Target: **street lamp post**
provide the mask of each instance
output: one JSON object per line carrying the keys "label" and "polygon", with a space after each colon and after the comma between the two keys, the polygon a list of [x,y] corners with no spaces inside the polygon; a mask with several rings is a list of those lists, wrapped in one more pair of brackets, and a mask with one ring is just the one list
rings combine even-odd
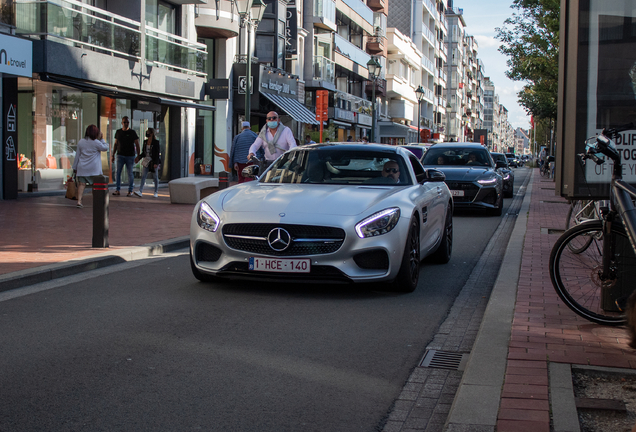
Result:
{"label": "street lamp post", "polygon": [[250,121],[251,113],[251,34],[252,27],[256,28],[262,19],[266,6],[262,0],[235,0],[236,5],[241,19],[241,28],[246,28],[247,44],[246,88],[245,103],[245,121]]}
{"label": "street lamp post", "polygon": [[424,98],[425,94],[423,87],[420,85],[415,91],[417,97],[418,103],[418,118],[417,122],[418,130],[418,141],[416,142],[420,143],[421,141],[420,125],[421,111],[421,104]]}
{"label": "street lamp post", "polygon": [[371,134],[369,143],[375,143],[376,118],[376,95],[375,97],[376,80],[380,73],[381,67],[380,63],[376,59],[372,57],[367,63],[368,71],[372,78],[372,127]]}

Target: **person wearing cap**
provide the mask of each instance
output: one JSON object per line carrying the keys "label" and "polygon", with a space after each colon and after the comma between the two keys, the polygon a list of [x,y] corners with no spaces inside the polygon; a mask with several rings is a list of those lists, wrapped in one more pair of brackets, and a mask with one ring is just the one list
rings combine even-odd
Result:
{"label": "person wearing cap", "polygon": [[250,129],[250,124],[247,120],[242,123],[242,131],[237,135],[235,137],[233,141],[230,153],[230,166],[236,170],[238,174],[239,184],[251,180],[242,176],[243,169],[251,163],[248,159],[248,155],[250,147],[257,138],[257,134]]}

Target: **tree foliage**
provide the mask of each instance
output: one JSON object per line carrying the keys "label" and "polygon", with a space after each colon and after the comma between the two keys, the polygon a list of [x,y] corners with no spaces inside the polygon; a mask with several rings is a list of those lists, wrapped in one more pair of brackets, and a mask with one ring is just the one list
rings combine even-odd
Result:
{"label": "tree foliage", "polygon": [[519,102],[528,112],[537,118],[555,118],[557,110],[559,33],[560,0],[514,0],[511,8],[515,10],[510,18],[505,21],[503,28],[496,28],[496,38],[502,42],[498,50],[508,57],[507,64],[509,68],[505,73],[509,78],[516,81],[524,81],[528,84],[518,94]]}

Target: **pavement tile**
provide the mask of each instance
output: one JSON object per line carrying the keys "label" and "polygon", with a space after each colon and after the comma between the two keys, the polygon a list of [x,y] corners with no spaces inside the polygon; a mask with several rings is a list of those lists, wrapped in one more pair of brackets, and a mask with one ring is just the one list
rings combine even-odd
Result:
{"label": "pavement tile", "polygon": [[543,385],[548,385],[548,377],[546,374],[540,375],[510,375],[506,374],[505,379],[505,383],[516,384],[520,384]]}
{"label": "pavement tile", "polygon": [[549,423],[550,419],[548,410],[538,410],[516,409],[503,408],[500,409],[498,418],[504,420],[517,420],[526,421],[545,422]]}
{"label": "pavement tile", "polygon": [[543,410],[547,411],[551,408],[548,400],[544,400],[523,398],[522,399],[516,398],[502,398],[500,406],[503,409],[514,409],[537,410]]}
{"label": "pavement tile", "polygon": [[502,420],[497,420],[497,424],[496,431],[499,432],[550,432],[549,422],[522,421],[516,420]]}

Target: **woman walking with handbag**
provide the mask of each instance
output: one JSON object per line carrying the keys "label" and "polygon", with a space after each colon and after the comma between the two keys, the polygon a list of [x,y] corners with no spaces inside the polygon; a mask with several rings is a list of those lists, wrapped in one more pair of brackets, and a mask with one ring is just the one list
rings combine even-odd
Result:
{"label": "woman walking with handbag", "polygon": [[139,191],[134,191],[135,195],[142,197],[145,182],[148,172],[153,173],[155,190],[154,197],[158,197],[159,171],[159,167],[161,162],[160,157],[160,147],[159,142],[155,137],[155,132],[153,128],[147,128],[146,135],[147,138],[144,142],[141,153],[136,160],[137,163],[141,159],[143,169]]}
{"label": "woman walking with handbag", "polygon": [[77,208],[83,208],[82,199],[84,190],[87,184],[93,184],[93,176],[103,175],[101,157],[100,153],[109,149],[108,145],[103,139],[103,135],[96,125],[89,125],[86,130],[85,137],[78,142],[76,154],[72,167],[77,180]]}

